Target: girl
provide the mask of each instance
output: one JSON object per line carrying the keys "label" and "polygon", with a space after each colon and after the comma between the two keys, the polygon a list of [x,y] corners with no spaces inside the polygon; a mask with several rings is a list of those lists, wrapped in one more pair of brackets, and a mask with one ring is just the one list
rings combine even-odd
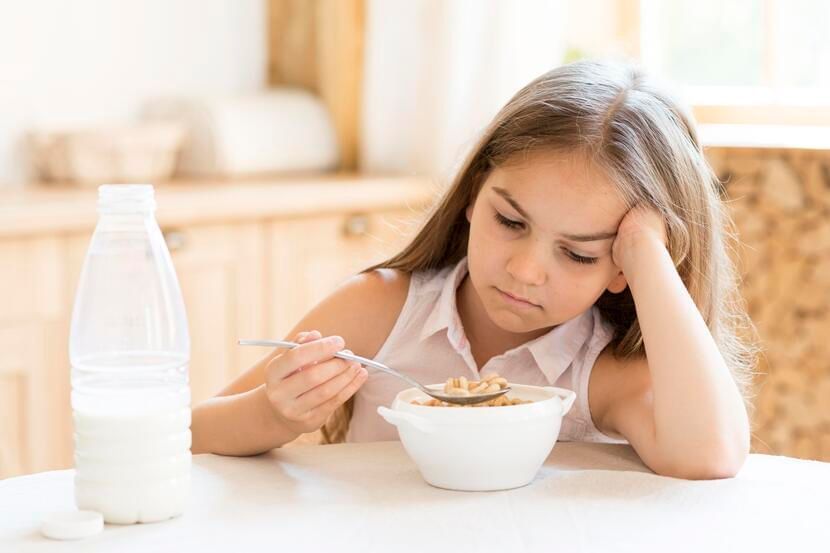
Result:
{"label": "girl", "polygon": [[348,280],[300,321],[292,333],[303,346],[269,354],[220,393],[193,410],[193,451],[247,456],[273,448],[323,426],[335,410],[354,395],[347,441],[397,439],[396,429],[376,415],[377,405],[388,405],[406,383],[332,357],[342,347],[405,371],[422,382],[439,382],[461,374],[478,381],[480,371],[497,372],[512,382],[565,387],[576,391],[578,400],[563,422],[560,439],[630,443],[649,467],[659,474],[688,478],[726,478],[737,473],[749,451],[749,421],[744,396],[755,351],[739,335],[751,325],[738,301],[737,285],[727,252],[728,220],[719,197],[720,185],[704,159],[690,115],[633,67],[580,61],[545,73],[518,92],[493,120],[415,239],[398,255]]}

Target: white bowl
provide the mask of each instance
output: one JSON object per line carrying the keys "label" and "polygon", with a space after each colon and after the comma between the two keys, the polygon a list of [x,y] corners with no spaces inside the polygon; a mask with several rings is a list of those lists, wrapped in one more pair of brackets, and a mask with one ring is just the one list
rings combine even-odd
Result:
{"label": "white bowl", "polygon": [[[495,407],[436,407],[411,404],[412,400],[424,401],[430,398],[415,388],[406,389],[397,395],[390,408],[381,405],[377,411],[386,421],[397,427],[402,444],[428,483],[439,488],[467,491],[487,491],[509,489],[524,486],[531,482],[556,443],[563,417],[572,406],[576,396],[573,391],[560,388],[519,385],[512,385],[508,397],[534,401],[532,403]],[[443,383],[428,387],[439,390],[443,388]]]}

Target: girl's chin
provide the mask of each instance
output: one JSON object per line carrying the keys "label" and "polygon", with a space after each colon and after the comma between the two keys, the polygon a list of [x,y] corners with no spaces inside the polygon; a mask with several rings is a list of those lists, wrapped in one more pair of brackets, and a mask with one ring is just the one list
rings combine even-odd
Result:
{"label": "girl's chin", "polygon": [[505,331],[517,334],[525,334],[540,330],[544,325],[540,326],[539,321],[534,320],[532,321],[513,312],[503,309],[497,309],[495,312],[490,314],[490,318],[495,325]]}
{"label": "girl's chin", "polygon": [[543,320],[537,317],[532,318],[524,317],[514,311],[500,307],[490,307],[487,311],[491,321],[502,330],[516,334],[536,334],[540,335],[569,320],[568,318],[562,320],[558,322],[549,320],[546,316]]}

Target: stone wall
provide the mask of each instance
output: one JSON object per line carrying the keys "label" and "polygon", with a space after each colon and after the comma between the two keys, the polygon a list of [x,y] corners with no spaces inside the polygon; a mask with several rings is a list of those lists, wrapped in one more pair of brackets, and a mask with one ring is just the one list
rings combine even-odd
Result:
{"label": "stone wall", "polygon": [[830,151],[723,148],[707,149],[707,157],[720,178],[725,181],[729,205],[742,245],[737,253],[742,277],[742,290],[751,317],[756,325],[763,349],[758,369],[753,428],[753,451],[830,461]]}

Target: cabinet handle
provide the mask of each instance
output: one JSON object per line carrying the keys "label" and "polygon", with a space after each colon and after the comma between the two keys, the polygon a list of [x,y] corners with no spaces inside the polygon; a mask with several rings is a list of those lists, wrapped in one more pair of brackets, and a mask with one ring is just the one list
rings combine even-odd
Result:
{"label": "cabinet handle", "polygon": [[168,249],[172,253],[184,249],[187,243],[186,234],[180,231],[171,230],[163,232],[163,236]]}
{"label": "cabinet handle", "polygon": [[355,215],[349,216],[344,225],[343,230],[344,235],[350,237],[357,237],[366,235],[369,230],[369,218],[365,215],[359,214],[361,215]]}

